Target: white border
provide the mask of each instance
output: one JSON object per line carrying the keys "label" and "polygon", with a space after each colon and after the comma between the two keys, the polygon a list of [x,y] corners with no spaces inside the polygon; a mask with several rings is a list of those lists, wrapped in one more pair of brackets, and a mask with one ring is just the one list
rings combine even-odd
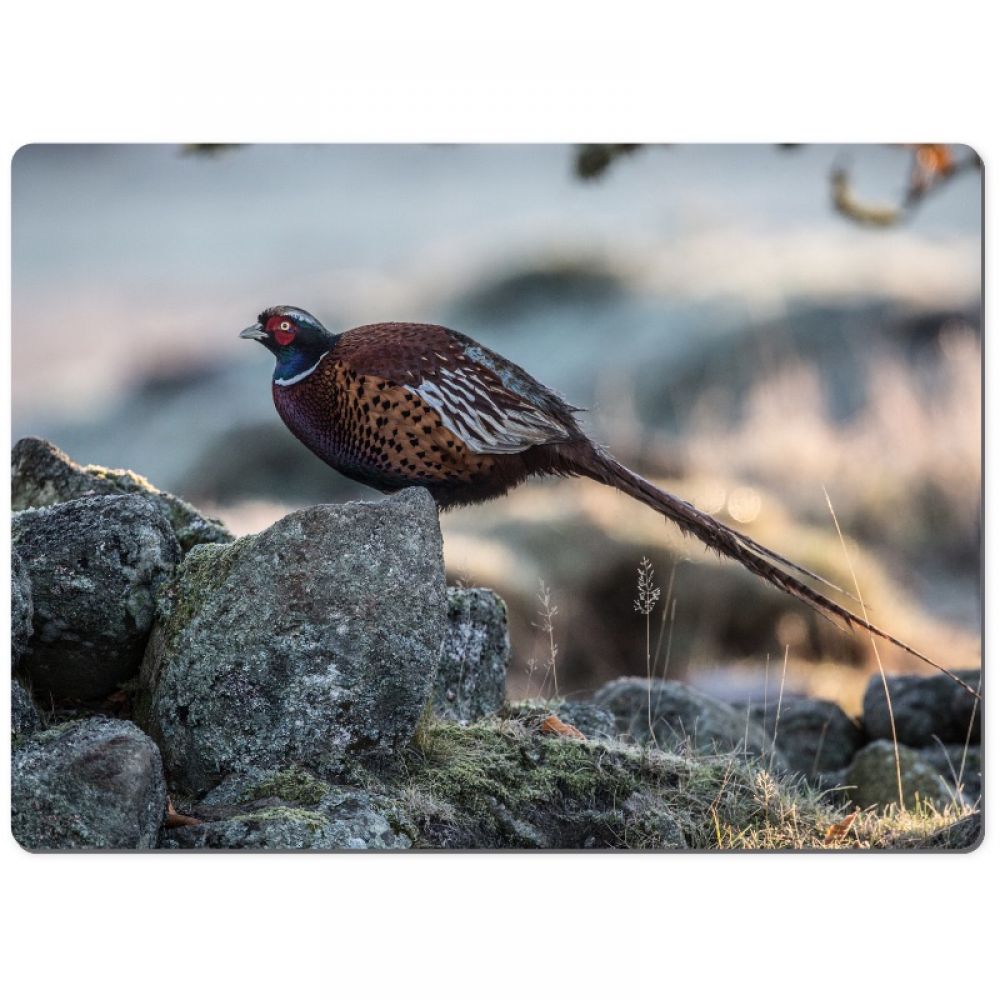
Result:
{"label": "white border", "polygon": [[[993,830],[983,848],[968,857],[380,857],[28,857],[6,840],[3,845],[5,979],[14,995],[132,997],[296,995],[308,991],[347,995],[621,996],[790,996],[955,995],[996,980],[995,933],[987,916],[999,836]],[[979,3],[717,3],[704,5],[551,3],[370,3],[346,15],[335,4],[179,1],[165,7],[121,2],[19,4],[7,13],[0,86],[6,100],[4,170],[17,146],[30,141],[289,140],[664,140],[677,141],[936,140],[969,142],[986,159],[988,180],[998,159],[995,36]],[[989,367],[987,443],[995,441],[994,371]],[[9,239],[0,269],[9,306]],[[988,462],[988,495],[995,496],[995,463]]]}

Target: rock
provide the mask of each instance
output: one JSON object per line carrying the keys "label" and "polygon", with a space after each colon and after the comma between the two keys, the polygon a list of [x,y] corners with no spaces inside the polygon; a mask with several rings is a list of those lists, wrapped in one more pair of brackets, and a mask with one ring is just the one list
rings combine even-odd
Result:
{"label": "rock", "polygon": [[22,511],[12,517],[12,536],[31,579],[34,633],[20,666],[29,676],[35,691],[60,699],[96,699],[104,696],[137,671],[153,620],[156,592],[181,557],[172,529],[151,499],[143,495],[89,496],[50,507]]}
{"label": "rock", "polygon": [[[640,743],[655,742],[660,749],[674,749],[688,742],[699,753],[726,752],[739,749],[754,757],[772,758],[772,743],[761,726],[748,718],[746,712],[739,711],[711,696],[678,681],[649,680],[639,677],[628,677],[609,682],[594,695],[594,703],[613,712],[619,733],[627,734]],[[785,766],[780,753],[774,752],[775,763]],[[652,716],[652,739],[648,722]]]}
{"label": "rock", "polygon": [[11,557],[11,638],[12,666],[16,667],[27,646],[33,631],[32,621],[33,613],[33,605],[30,578],[16,548],[12,548]]}
{"label": "rock", "polygon": [[768,705],[766,711],[762,705],[751,706],[750,719],[761,725],[768,737],[772,737],[791,768],[813,779],[821,772],[834,772],[847,767],[864,741],[864,735],[859,725],[852,721],[837,704],[825,700],[803,698],[783,701],[779,707],[776,702]]}
{"label": "rock", "polygon": [[680,826],[676,819],[653,794],[646,792],[635,792],[624,801],[622,809],[624,820],[624,842],[622,846],[627,849],[640,849],[651,847],[662,850],[671,849],[687,849],[687,843]]}
{"label": "rock", "polygon": [[503,706],[506,687],[506,674],[510,656],[506,606],[496,593],[488,589],[449,587],[447,632],[442,646],[439,669],[434,684],[433,701],[435,709],[441,717],[459,720],[474,720],[499,711]]}
{"label": "rock", "polygon": [[[898,805],[899,799],[895,758],[893,744],[887,740],[877,740],[864,747],[855,757],[846,775],[845,784],[849,786],[850,798],[858,808]],[[919,800],[940,807],[947,805],[953,798],[946,784],[934,768],[924,760],[918,752],[900,744],[899,753],[904,802],[907,808],[913,808]]]}
{"label": "rock", "polygon": [[426,491],[411,488],[382,501],[319,506],[290,514],[263,532],[227,545],[199,546],[192,550],[164,591],[142,670],[146,704],[139,709],[139,718],[162,746],[169,773],[183,789],[200,794],[226,775],[253,767],[272,768],[295,762],[326,775],[340,773],[351,764],[382,761],[410,741],[430,693],[446,625],[446,591],[437,508]]}
{"label": "rock", "polygon": [[[972,695],[945,675],[937,674],[931,676],[891,676],[887,677],[898,741],[912,747],[932,746],[939,740],[945,743],[964,743],[971,729],[971,742],[978,743],[981,739],[981,711]],[[863,723],[869,740],[892,739],[892,733],[888,708],[881,676],[875,674],[870,680],[864,696]],[[955,673],[974,689],[980,684],[979,670],[962,670]]]}
{"label": "rock", "polygon": [[21,737],[30,735],[42,726],[37,709],[29,693],[17,679],[11,678],[11,729],[12,737]]}
{"label": "rock", "polygon": [[294,765],[288,767],[270,771],[254,768],[240,774],[231,775],[203,797],[197,814],[217,818],[211,813],[235,804],[241,809],[248,803],[266,799],[270,800],[277,799],[288,805],[315,806],[331,793],[331,785],[303,767]]}
{"label": "rock", "polygon": [[202,543],[219,543],[231,541],[233,537],[221,523],[202,514],[183,500],[159,490],[142,477],[128,470],[115,470],[93,465],[82,467],[53,445],[42,439],[29,437],[19,440],[12,451],[12,510],[19,510],[50,506],[88,495],[141,494],[148,496],[169,522],[183,551]]}
{"label": "rock", "polygon": [[28,850],[57,850],[77,848],[137,849],[154,847],[167,804],[159,751],[153,742],[130,722],[96,717],[68,723],[28,738],[14,749],[12,764],[12,830],[17,841]]}
{"label": "rock", "polygon": [[229,819],[166,831],[159,846],[166,848],[280,850],[404,849],[412,845],[409,839],[393,832],[386,819],[369,808],[365,794],[358,792],[353,796],[345,794],[337,809],[331,809],[332,816],[316,810],[274,805],[247,808],[245,812]]}
{"label": "rock", "polygon": [[[950,716],[959,735],[957,742],[978,744],[982,743],[982,703],[978,701],[968,692],[955,684],[952,689],[951,699]],[[981,673],[977,670],[957,672],[975,690],[980,692]]]}
{"label": "rock", "polygon": [[963,745],[947,744],[927,747],[920,750],[920,756],[941,776],[948,788],[956,794],[960,791],[964,799],[972,805],[978,804],[983,794],[983,755],[981,745],[971,745],[967,748]]}
{"label": "rock", "polygon": [[201,824],[163,831],[160,846],[169,848],[204,849],[268,849],[272,850],[403,849],[412,846],[409,838],[393,829],[384,803],[363,790],[333,786],[301,768],[294,767],[270,772],[255,771],[250,778],[235,778],[223,783],[189,811],[204,820]]}

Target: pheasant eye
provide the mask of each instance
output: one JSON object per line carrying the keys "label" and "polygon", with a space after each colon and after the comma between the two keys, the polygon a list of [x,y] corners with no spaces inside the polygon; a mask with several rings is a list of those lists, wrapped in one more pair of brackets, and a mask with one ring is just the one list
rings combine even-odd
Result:
{"label": "pheasant eye", "polygon": [[268,326],[278,344],[284,346],[289,345],[295,338],[297,331],[295,324],[285,319],[276,322],[272,321]]}

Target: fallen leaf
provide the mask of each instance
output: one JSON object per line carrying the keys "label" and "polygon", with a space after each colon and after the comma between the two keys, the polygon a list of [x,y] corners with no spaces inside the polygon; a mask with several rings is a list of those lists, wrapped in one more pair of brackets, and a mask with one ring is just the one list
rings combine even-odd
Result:
{"label": "fallen leaf", "polygon": [[164,825],[167,829],[190,826],[201,825],[202,821],[194,817],[181,814],[176,811],[169,797],[167,798],[167,812]]}
{"label": "fallen leaf", "polygon": [[587,739],[582,732],[575,727],[560,720],[557,716],[553,714],[544,719],[541,725],[541,732],[581,740]]}
{"label": "fallen leaf", "polygon": [[855,821],[860,813],[860,809],[855,811],[842,820],[833,824],[827,829],[824,839],[824,844],[829,845],[835,844],[843,840],[851,830]]}

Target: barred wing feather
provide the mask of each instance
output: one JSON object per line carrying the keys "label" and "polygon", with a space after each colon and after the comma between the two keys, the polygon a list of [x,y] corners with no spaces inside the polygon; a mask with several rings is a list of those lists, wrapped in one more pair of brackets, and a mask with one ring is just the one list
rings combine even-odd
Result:
{"label": "barred wing feather", "polygon": [[419,384],[406,386],[439,414],[444,425],[464,442],[471,451],[482,454],[508,454],[522,452],[534,446],[568,440],[573,436],[569,428],[552,414],[545,412],[506,388],[482,368],[464,367],[440,368],[432,376],[425,376]]}

